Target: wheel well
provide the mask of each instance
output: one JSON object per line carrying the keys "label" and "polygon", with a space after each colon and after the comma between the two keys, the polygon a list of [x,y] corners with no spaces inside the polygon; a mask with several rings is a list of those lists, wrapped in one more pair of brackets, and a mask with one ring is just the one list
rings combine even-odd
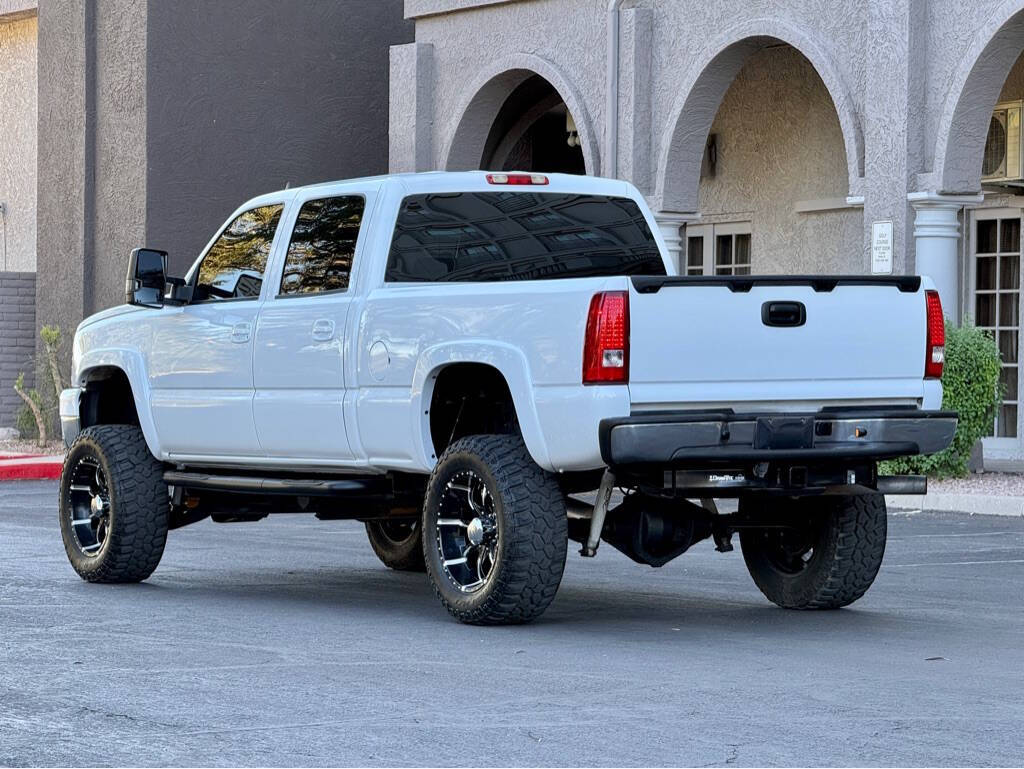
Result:
{"label": "wheel well", "polygon": [[435,375],[435,380],[429,411],[430,432],[435,456],[440,456],[450,443],[464,436],[478,434],[519,434],[519,426],[510,390],[504,376],[490,365],[473,363],[455,363],[447,366]]}
{"label": "wheel well", "polygon": [[113,367],[102,367],[88,372],[80,404],[81,428],[104,424],[128,424],[138,426],[140,423],[130,382],[123,370]]}

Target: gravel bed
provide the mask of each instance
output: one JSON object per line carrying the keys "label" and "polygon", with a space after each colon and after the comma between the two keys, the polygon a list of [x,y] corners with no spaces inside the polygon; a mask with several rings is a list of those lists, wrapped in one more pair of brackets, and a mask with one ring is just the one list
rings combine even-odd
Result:
{"label": "gravel bed", "polygon": [[930,480],[928,489],[929,493],[948,494],[972,494],[992,496],[1024,496],[1024,474],[988,472],[971,475],[967,478],[960,479]]}
{"label": "gravel bed", "polygon": [[54,455],[61,454],[65,451],[61,440],[51,440],[45,446],[41,447],[36,440],[6,440],[0,442],[0,456],[7,454],[29,454]]}

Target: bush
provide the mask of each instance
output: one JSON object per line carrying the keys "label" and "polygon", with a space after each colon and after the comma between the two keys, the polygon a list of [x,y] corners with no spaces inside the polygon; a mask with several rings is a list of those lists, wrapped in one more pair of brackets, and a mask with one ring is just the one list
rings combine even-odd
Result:
{"label": "bush", "polygon": [[1000,382],[1001,361],[998,348],[991,335],[966,321],[962,327],[954,327],[947,321],[946,326],[945,361],[942,382],[944,391],[942,408],[959,412],[959,422],[953,442],[949,448],[935,455],[901,458],[881,463],[879,472],[885,474],[926,474],[937,477],[966,476],[972,447],[981,438],[991,433],[995,414],[1004,394]]}

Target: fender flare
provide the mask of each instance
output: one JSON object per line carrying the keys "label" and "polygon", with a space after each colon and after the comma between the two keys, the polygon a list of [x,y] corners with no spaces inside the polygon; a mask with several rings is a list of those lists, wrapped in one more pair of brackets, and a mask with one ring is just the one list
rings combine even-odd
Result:
{"label": "fender flare", "polygon": [[75,387],[84,387],[91,372],[101,368],[113,368],[121,370],[128,379],[140,424],[147,446],[155,458],[163,459],[157,433],[150,406],[150,394],[145,366],[141,354],[135,351],[121,348],[101,348],[86,352],[78,362],[73,381]]}
{"label": "fender flare", "polygon": [[413,422],[411,429],[424,467],[430,468],[435,465],[428,413],[433,393],[433,384],[438,373],[449,365],[460,363],[474,363],[488,366],[498,371],[508,385],[526,448],[535,462],[544,469],[553,471],[546,441],[543,434],[533,395],[533,388],[528,361],[520,349],[501,342],[469,340],[436,345],[425,349],[417,361],[412,384]]}

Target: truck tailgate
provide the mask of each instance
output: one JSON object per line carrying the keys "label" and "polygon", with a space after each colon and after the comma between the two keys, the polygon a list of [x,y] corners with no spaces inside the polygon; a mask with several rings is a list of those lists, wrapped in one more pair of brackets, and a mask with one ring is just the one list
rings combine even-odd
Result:
{"label": "truck tailgate", "polygon": [[763,277],[633,278],[630,290],[630,398],[635,411],[708,407],[780,410],[837,405],[916,404],[922,398],[926,340],[926,302],[919,278],[801,277]]}

